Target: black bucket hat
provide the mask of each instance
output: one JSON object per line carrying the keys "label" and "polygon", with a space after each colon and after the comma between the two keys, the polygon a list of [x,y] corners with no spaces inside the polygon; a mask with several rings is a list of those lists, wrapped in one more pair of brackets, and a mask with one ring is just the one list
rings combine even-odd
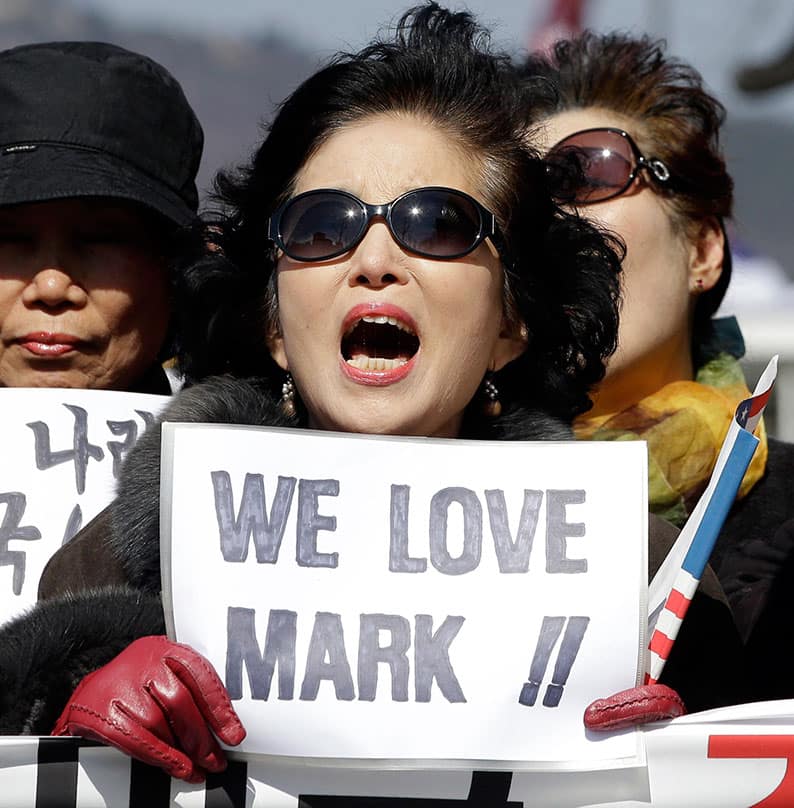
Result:
{"label": "black bucket hat", "polygon": [[194,220],[199,200],[195,183],[203,146],[203,131],[178,82],[163,67],[147,57],[104,42],[53,42],[20,46],[0,53],[0,206],[76,197],[113,197],[141,203],[181,226]]}

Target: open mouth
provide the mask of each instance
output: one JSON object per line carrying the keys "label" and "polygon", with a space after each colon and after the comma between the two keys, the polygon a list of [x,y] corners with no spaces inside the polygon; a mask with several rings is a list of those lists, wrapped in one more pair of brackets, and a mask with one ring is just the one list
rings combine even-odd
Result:
{"label": "open mouth", "polygon": [[390,371],[407,364],[419,350],[420,342],[413,330],[405,323],[394,317],[379,314],[365,316],[355,322],[342,337],[341,352],[346,363],[360,371]]}

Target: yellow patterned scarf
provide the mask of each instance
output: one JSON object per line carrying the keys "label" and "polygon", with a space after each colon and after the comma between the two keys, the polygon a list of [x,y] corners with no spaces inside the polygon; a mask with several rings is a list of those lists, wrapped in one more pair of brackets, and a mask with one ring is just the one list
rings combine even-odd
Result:
{"label": "yellow patterned scarf", "polygon": [[[595,417],[581,416],[574,425],[576,438],[598,440],[646,440],[648,445],[649,481],[649,510],[681,527],[709,480],[719,451],[738,403],[750,394],[737,359],[727,353],[721,353],[700,368],[695,381],[673,382],[621,412]],[[742,498],[762,476],[766,466],[768,452],[766,432],[762,420],[754,433],[761,439],[737,495]]]}

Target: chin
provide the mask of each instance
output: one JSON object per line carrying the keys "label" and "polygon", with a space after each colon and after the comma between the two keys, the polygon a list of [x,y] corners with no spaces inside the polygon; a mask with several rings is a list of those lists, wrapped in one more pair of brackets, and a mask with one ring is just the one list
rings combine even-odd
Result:
{"label": "chin", "polygon": [[430,419],[417,414],[408,414],[396,417],[393,411],[378,412],[373,409],[369,411],[363,410],[350,417],[327,419],[311,423],[315,428],[339,432],[378,435],[408,436],[423,437],[427,436],[454,437],[458,432],[449,425],[439,425],[436,418]]}
{"label": "chin", "polygon": [[72,374],[56,373],[29,373],[9,381],[8,386],[12,387],[45,388],[82,389],[89,387],[84,378],[75,378]]}
{"label": "chin", "polygon": [[110,377],[103,376],[100,372],[91,372],[92,369],[59,369],[45,370],[31,369],[15,375],[8,382],[8,386],[17,387],[40,388],[87,389],[127,389],[112,385]]}
{"label": "chin", "polygon": [[401,435],[405,436],[427,434],[416,430],[409,425],[396,423],[392,421],[366,418],[350,420],[330,426],[321,428],[336,432],[366,434],[371,435]]}

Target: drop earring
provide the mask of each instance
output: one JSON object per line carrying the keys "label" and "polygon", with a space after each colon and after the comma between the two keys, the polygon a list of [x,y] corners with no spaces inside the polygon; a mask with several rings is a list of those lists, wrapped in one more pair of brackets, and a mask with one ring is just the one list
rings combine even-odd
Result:
{"label": "drop earring", "polygon": [[485,416],[492,418],[498,417],[501,413],[502,406],[499,397],[499,392],[493,380],[493,374],[489,371],[483,381],[482,386],[482,394],[484,399],[483,406],[483,412]]}
{"label": "drop earring", "polygon": [[293,379],[290,373],[287,372],[285,380],[282,386],[281,407],[283,414],[288,417],[292,417],[296,415],[295,398],[295,388]]}

